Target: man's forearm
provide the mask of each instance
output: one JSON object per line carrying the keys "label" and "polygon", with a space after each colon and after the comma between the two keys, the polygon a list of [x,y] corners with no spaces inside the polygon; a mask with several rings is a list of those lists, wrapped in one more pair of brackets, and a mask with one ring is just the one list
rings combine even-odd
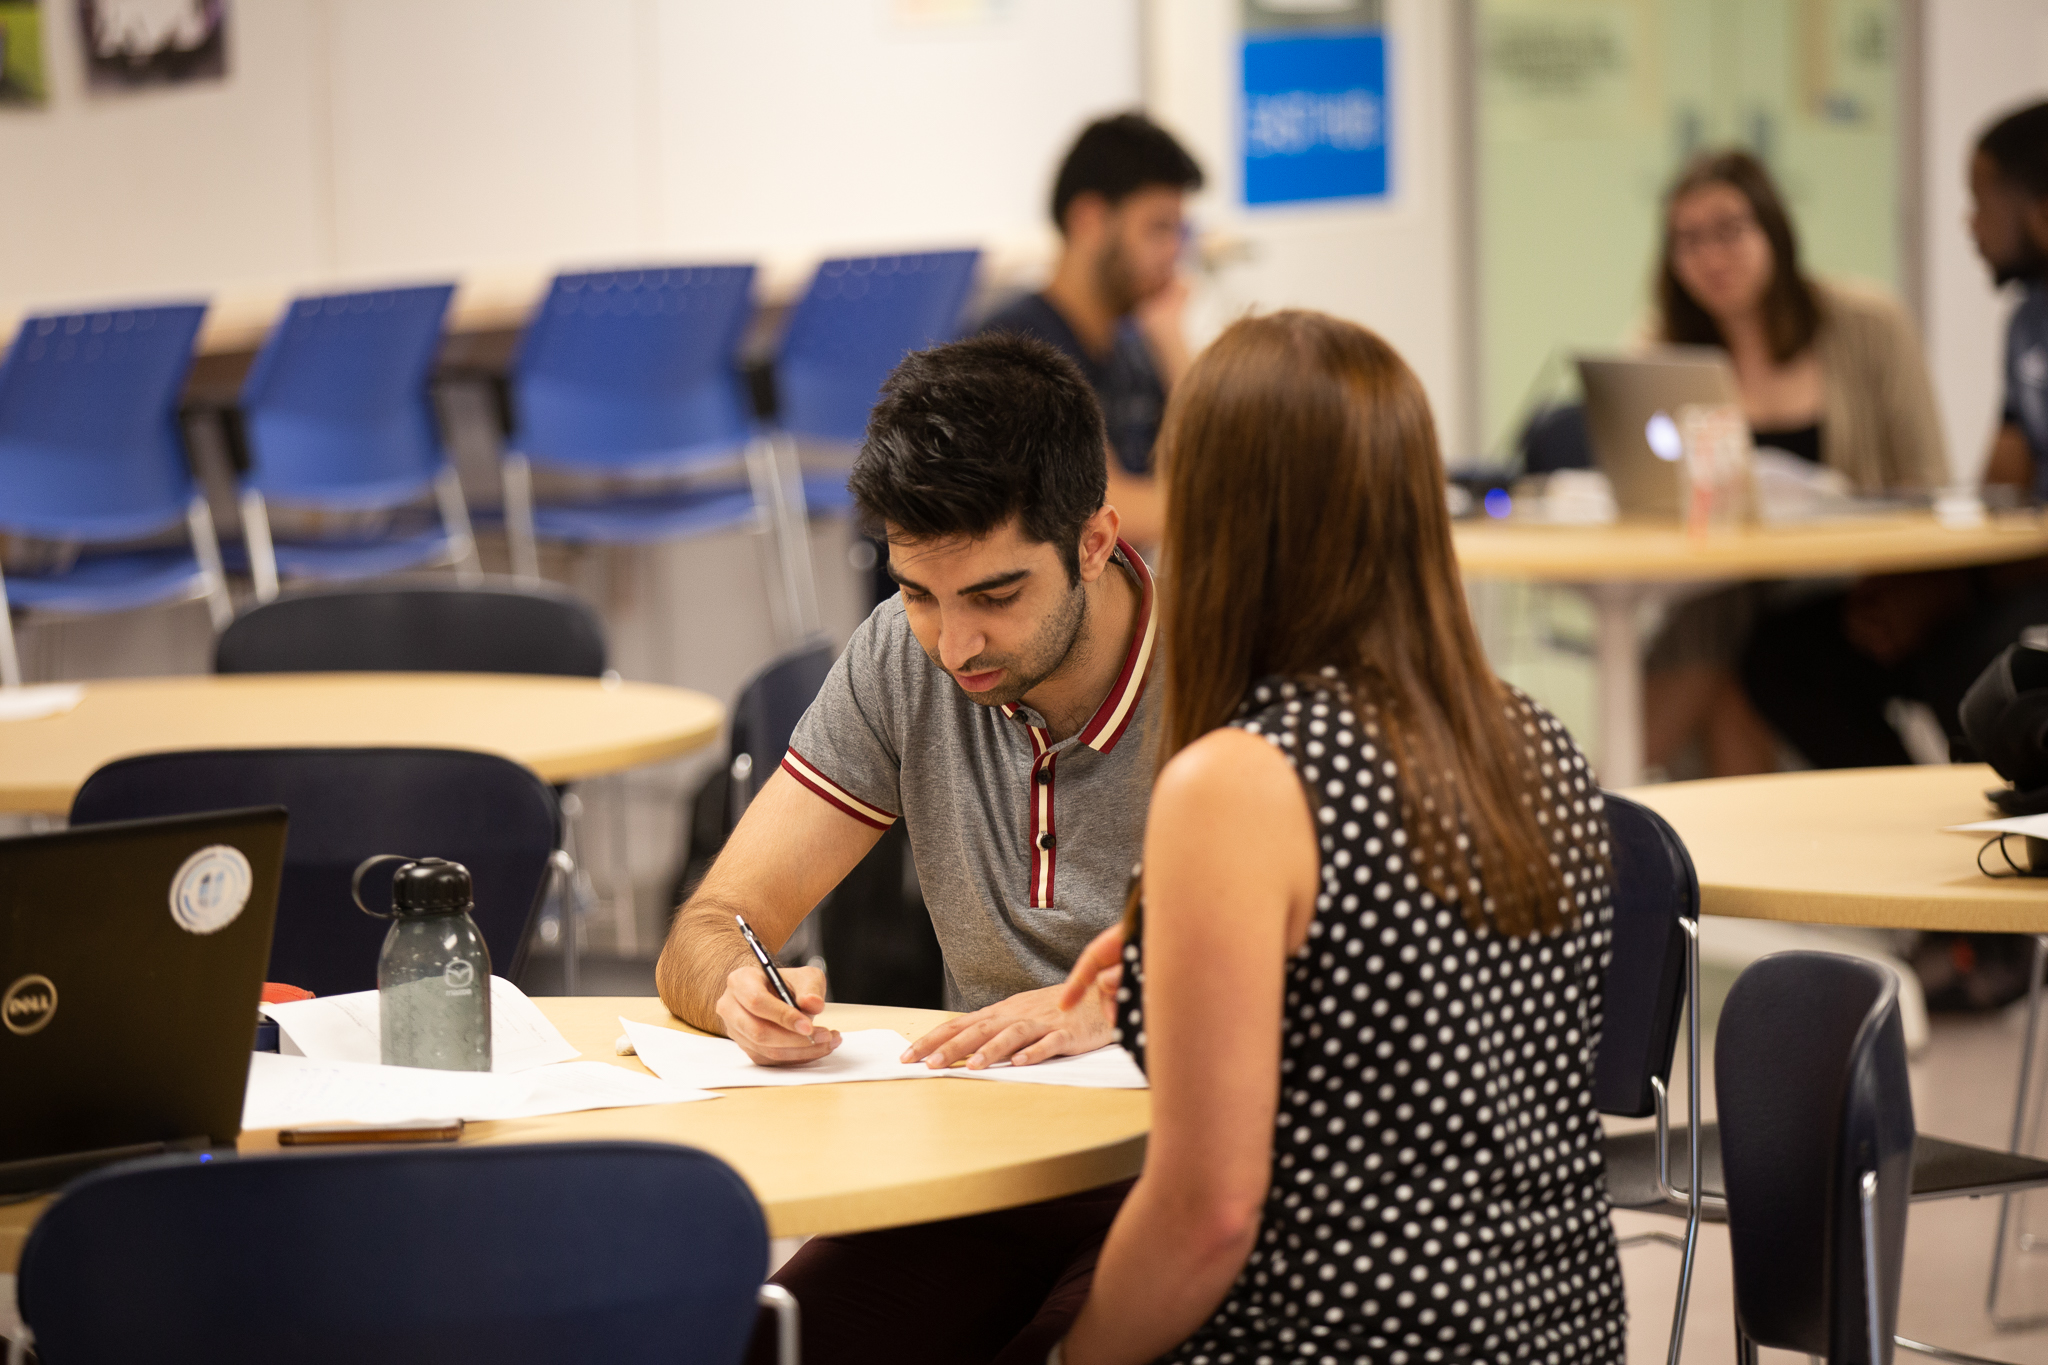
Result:
{"label": "man's forearm", "polygon": [[725,1031],[715,1009],[733,969],[752,960],[733,918],[736,910],[701,890],[679,911],[657,965],[657,987],[662,1000],[672,1013],[697,1028],[722,1035]]}

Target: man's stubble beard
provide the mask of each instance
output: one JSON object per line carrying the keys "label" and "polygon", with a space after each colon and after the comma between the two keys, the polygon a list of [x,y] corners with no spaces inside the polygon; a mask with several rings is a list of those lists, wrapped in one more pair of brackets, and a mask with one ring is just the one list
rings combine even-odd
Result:
{"label": "man's stubble beard", "polygon": [[[971,673],[996,668],[1004,669],[1010,676],[997,688],[988,693],[965,694],[977,704],[990,707],[1013,705],[1046,681],[1082,661],[1075,656],[1087,623],[1087,593],[1084,585],[1075,582],[1065,602],[1045,619],[1020,658],[977,655],[958,671]],[[954,672],[928,651],[933,663],[943,671]]]}

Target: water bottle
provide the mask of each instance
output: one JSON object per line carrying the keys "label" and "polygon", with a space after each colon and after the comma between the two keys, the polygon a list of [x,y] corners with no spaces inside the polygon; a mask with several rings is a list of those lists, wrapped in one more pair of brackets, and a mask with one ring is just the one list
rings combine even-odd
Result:
{"label": "water bottle", "polygon": [[[371,916],[393,919],[379,958],[380,1053],[383,1064],[448,1070],[489,1071],[492,1065],[489,952],[470,912],[473,907],[471,875],[461,864],[437,858],[408,859],[397,855],[377,855],[360,864],[353,877],[352,894],[358,907]],[[391,910],[388,915],[365,906],[360,892],[365,874],[385,861],[402,864],[394,874]]]}

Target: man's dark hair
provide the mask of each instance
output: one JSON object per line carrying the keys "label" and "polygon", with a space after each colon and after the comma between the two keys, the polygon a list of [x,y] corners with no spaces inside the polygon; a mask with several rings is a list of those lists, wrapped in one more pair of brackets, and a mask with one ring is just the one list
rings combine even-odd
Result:
{"label": "man's dark hair", "polygon": [[1000,332],[908,354],[885,381],[848,483],[862,517],[914,539],[984,536],[1015,517],[1025,538],[1054,545],[1072,580],[1078,582],[1078,540],[1082,525],[1104,505],[1107,489],[1105,424],[1095,393],[1072,360],[1042,342],[1016,334]]}
{"label": "man's dark hair", "polygon": [[2003,178],[2030,198],[2048,197],[2048,102],[2042,102],[2009,113],[1988,128],[1980,138],[1976,148],[1991,160]]}
{"label": "man's dark hair", "polygon": [[1079,194],[1090,192],[1099,194],[1113,207],[1137,190],[1157,186],[1188,191],[1200,190],[1205,180],[1199,165],[1171,134],[1142,114],[1130,112],[1098,120],[1085,128],[1063,161],[1053,189],[1052,215],[1055,225],[1064,233],[1068,208]]}

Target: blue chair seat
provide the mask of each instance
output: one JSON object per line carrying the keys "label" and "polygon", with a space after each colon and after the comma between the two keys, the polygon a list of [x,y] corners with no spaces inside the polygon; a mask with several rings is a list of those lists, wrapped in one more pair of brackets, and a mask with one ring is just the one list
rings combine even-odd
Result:
{"label": "blue chair seat", "polygon": [[[449,560],[456,552],[455,540],[444,530],[436,528],[396,537],[371,536],[299,541],[276,540],[273,547],[277,569],[283,577],[322,580],[342,580],[383,576]],[[231,571],[249,572],[250,556],[246,543],[233,543],[222,547],[225,564]]]}
{"label": "blue chair seat", "polygon": [[16,607],[63,613],[95,613],[120,611],[201,596],[207,591],[210,583],[193,550],[182,547],[82,556],[68,572],[49,575],[7,575],[6,601]]}
{"label": "blue chair seat", "polygon": [[722,485],[624,496],[601,501],[539,506],[533,511],[536,530],[547,538],[575,542],[649,544],[748,526],[756,521],[756,508],[751,491],[745,486]]}

